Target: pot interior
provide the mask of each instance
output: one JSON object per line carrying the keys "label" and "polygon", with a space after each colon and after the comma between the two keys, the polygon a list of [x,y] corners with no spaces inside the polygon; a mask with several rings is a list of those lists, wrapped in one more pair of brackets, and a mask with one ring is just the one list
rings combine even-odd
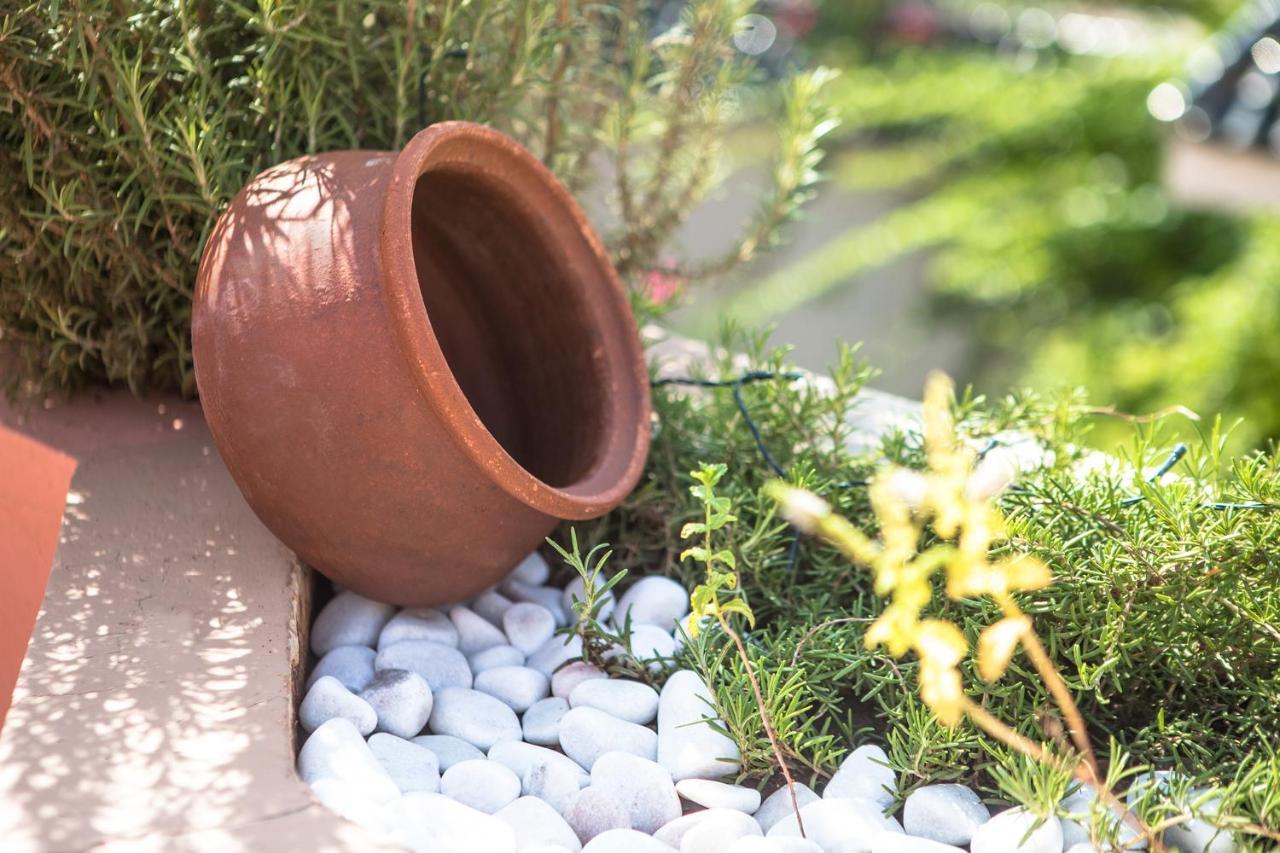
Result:
{"label": "pot interior", "polygon": [[570,263],[570,251],[555,242],[555,229],[537,220],[509,187],[494,176],[458,166],[442,165],[422,173],[415,187],[412,212],[412,243],[418,283],[432,329],[455,378],[479,418],[508,454],[534,477],[553,487],[571,486],[593,468],[600,454],[608,415],[605,382],[593,351],[599,350],[599,333],[584,298],[593,282],[582,282],[581,266]]}

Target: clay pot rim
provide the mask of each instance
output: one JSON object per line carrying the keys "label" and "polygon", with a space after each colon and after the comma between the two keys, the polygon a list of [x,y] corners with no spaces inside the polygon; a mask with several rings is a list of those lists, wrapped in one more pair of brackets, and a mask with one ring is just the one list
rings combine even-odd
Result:
{"label": "clay pot rim", "polygon": [[[440,146],[461,136],[474,151],[498,152],[526,170],[543,191],[555,197],[556,205],[570,216],[599,270],[602,285],[596,297],[606,300],[609,313],[635,327],[625,290],[599,239],[570,193],[541,162],[503,133],[464,120],[432,124],[414,136],[396,157],[384,200],[378,230],[381,290],[401,349],[408,360],[419,391],[453,433],[461,450],[500,488],[519,501],[546,514],[569,520],[591,519],[621,502],[640,479],[649,448],[651,410],[648,372],[637,331],[618,335],[616,342],[626,350],[625,364],[607,364],[605,372],[629,372],[631,382],[640,389],[637,419],[611,418],[601,440],[602,450],[594,466],[572,484],[562,487],[551,486],[525,469],[486,428],[454,376],[432,327],[422,295],[413,253],[403,248],[411,245],[413,199],[418,179],[433,166],[433,158]],[[628,442],[627,461],[620,474],[607,480],[608,488],[598,492],[583,488]],[[607,396],[627,394],[628,387],[606,387]]]}

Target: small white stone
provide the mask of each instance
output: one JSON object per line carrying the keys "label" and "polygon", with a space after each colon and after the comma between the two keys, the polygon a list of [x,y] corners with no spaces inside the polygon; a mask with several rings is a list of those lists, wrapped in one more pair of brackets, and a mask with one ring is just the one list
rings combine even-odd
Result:
{"label": "small white stone", "polygon": [[920,838],[895,832],[883,832],[872,840],[870,853],[965,853],[963,848],[924,838]]}
{"label": "small white stone", "polygon": [[645,834],[631,829],[611,829],[597,836],[583,848],[583,853],[672,853],[673,849]]}
{"label": "small white stone", "polygon": [[516,853],[515,833],[506,822],[472,808],[444,795],[428,793],[410,793],[389,806],[388,811],[397,825],[396,839],[410,850],[434,853]]}
{"label": "small white stone", "polygon": [[503,741],[520,741],[521,730],[518,718],[509,706],[488,694],[465,688],[451,687],[434,693],[434,707],[428,720],[432,733],[450,735],[458,737],[483,750],[487,750],[496,743]]}
{"label": "small white stone", "polygon": [[482,760],[472,760],[458,763],[449,768],[441,777],[440,788],[441,793],[486,814],[493,814],[519,797],[521,786],[519,778],[507,767],[494,761]]}
{"label": "small white stone", "polygon": [[699,823],[684,834],[680,848],[681,853],[720,853],[740,838],[749,837],[760,837],[762,834],[758,824],[748,815],[741,812],[727,811],[718,814]]}
{"label": "small white stone", "polygon": [[335,778],[326,778],[317,780],[309,786],[313,796],[327,808],[341,816],[371,831],[387,835],[391,831],[386,812],[386,804],[373,801],[364,796],[364,792],[354,786]]}
{"label": "small white stone", "polygon": [[[1237,846],[1230,832],[1215,826],[1199,816],[1189,821],[1166,829],[1163,839],[1166,845],[1183,853],[1235,853]],[[1193,807],[1195,813],[1210,818],[1216,817],[1220,809],[1221,797],[1209,795],[1209,790],[1204,788],[1190,790],[1188,804]]]}
{"label": "small white stone", "polygon": [[571,769],[558,762],[542,760],[531,764],[522,775],[522,793],[545,801],[558,812],[564,815],[574,803],[581,788],[580,780],[582,771],[578,768]]}
{"label": "small white stone", "polygon": [[427,723],[433,704],[433,697],[425,679],[416,673],[399,669],[385,669],[378,672],[370,683],[360,695],[374,710],[377,716],[377,731],[386,732],[401,738],[411,738],[420,734]]}
{"label": "small white stone", "polygon": [[906,798],[903,810],[903,823],[906,834],[950,845],[967,845],[978,827],[990,819],[990,811],[974,791],[961,784],[937,784],[919,787]]}
{"label": "small white stone", "polygon": [[709,689],[697,674],[688,669],[671,674],[661,692],[657,718],[658,740],[658,759],[677,781],[689,778],[717,779],[737,772],[740,766],[738,746],[732,739],[711,727],[706,721],[717,720]]}
{"label": "small white stone", "polygon": [[367,646],[359,645],[344,645],[332,649],[317,662],[306,682],[306,689],[309,690],[319,678],[326,676],[336,677],[348,690],[358,694],[373,679],[375,651]]}
{"label": "small white stone", "polygon": [[552,636],[557,628],[554,615],[542,605],[526,602],[520,602],[507,609],[503,616],[502,626],[510,644],[526,655],[531,654],[543,646]]}
{"label": "small white stone", "polygon": [[632,625],[643,624],[657,626],[665,632],[670,632],[674,624],[689,612],[689,592],[679,583],[663,576],[650,576],[639,579],[631,585],[619,600],[614,619],[619,626],[624,625],[629,616]]}
{"label": "small white stone", "polygon": [[522,728],[524,740],[529,743],[544,746],[559,746],[559,723],[569,709],[569,703],[563,699],[555,696],[542,699],[532,705],[522,716]]}
{"label": "small white stone", "polygon": [[[1059,819],[1061,825],[1064,847],[1069,847],[1081,842],[1093,843],[1091,829],[1096,789],[1087,783],[1073,786],[1068,796],[1059,803],[1059,810],[1062,815]],[[1147,847],[1147,840],[1139,838],[1139,832],[1126,822],[1122,822],[1109,808],[1101,805],[1099,818],[1109,827],[1117,827],[1120,844],[1130,850],[1141,850]]]}
{"label": "small white stone", "polygon": [[553,614],[558,628],[568,625],[570,621],[561,601],[562,591],[548,587],[525,583],[515,579],[509,579],[501,585],[502,592],[510,598],[517,602],[527,602],[541,605]]}
{"label": "small white stone", "polygon": [[364,700],[350,692],[338,679],[325,675],[310,688],[299,707],[298,715],[301,726],[308,731],[314,731],[327,721],[339,718],[347,720],[363,735],[369,735],[377,724],[377,712]]}
{"label": "small white stone", "polygon": [[574,688],[583,681],[591,679],[603,679],[608,677],[606,673],[594,665],[584,661],[575,661],[567,664],[554,672],[551,681],[552,695],[567,700]]}
{"label": "small white stone", "polygon": [[845,758],[823,792],[823,798],[860,798],[873,800],[885,808],[895,800],[896,774],[888,765],[888,757],[878,745],[864,745],[856,749]]}
{"label": "small white stone", "polygon": [[[852,853],[865,853],[869,848],[872,840],[885,831],[901,831],[896,822],[885,818],[878,803],[865,799],[830,798],[818,800],[802,807],[799,816],[804,825],[804,836],[816,842],[823,850],[848,851]],[[800,837],[799,822],[792,813],[776,823],[767,833],[768,837]]]}
{"label": "small white stone", "polygon": [[507,609],[514,604],[511,600],[493,588],[485,591],[471,601],[470,606],[473,611],[495,626],[501,628],[503,615]]}
{"label": "small white stone", "polygon": [[433,734],[419,736],[411,739],[413,743],[428,749],[435,755],[441,772],[461,761],[484,758],[484,753],[473,745],[459,738],[448,735]]}
{"label": "small white stone", "polygon": [[494,745],[488,752],[488,758],[510,768],[518,776],[522,777],[531,768],[539,764],[550,764],[557,765],[573,773],[578,787],[583,787],[588,783],[589,777],[586,770],[566,755],[548,748],[516,741],[504,741]]}
{"label": "small white stone", "polygon": [[974,833],[970,846],[972,853],[1060,853],[1063,848],[1062,828],[1058,818],[1051,816],[1043,820],[1019,806],[995,815]]}
{"label": "small white stone", "polygon": [[384,803],[401,796],[399,789],[378,761],[357,729],[350,721],[342,718],[334,718],[321,725],[307,738],[299,752],[297,763],[298,774],[302,781],[310,785],[322,779],[335,779],[352,786],[373,802]]}
{"label": "small white stone", "polygon": [[516,834],[518,850],[523,851],[547,845],[555,845],[575,851],[581,849],[581,843],[571,827],[557,811],[544,801],[530,796],[522,796],[499,810],[495,815],[509,824]]}
{"label": "small white stone", "polygon": [[653,833],[654,838],[674,848],[679,849],[685,834],[704,821],[712,819],[729,810],[713,809],[694,811],[675,818],[665,824]]}
{"label": "small white stone", "polygon": [[375,660],[375,670],[392,669],[403,669],[415,672],[425,679],[433,692],[450,687],[470,687],[472,683],[472,673],[464,655],[456,648],[432,641],[420,640],[411,640],[393,644],[380,650]]}
{"label": "small white stone", "polygon": [[468,662],[474,676],[486,670],[501,666],[522,666],[525,662],[525,655],[513,646],[509,645],[491,647],[475,653],[468,657]]}
{"label": "small white stone", "polygon": [[580,658],[583,650],[582,639],[578,634],[566,636],[556,635],[547,641],[543,646],[527,658],[526,665],[539,671],[550,678],[560,666],[570,661]]}
{"label": "small white stone", "polygon": [[[575,603],[585,601],[585,583],[580,576],[574,576],[562,591],[561,600],[562,606],[572,622],[576,623],[576,616]],[[615,611],[616,605],[616,598],[611,590],[597,598],[594,616],[597,621],[603,622],[609,619]]]}
{"label": "small white stone", "polygon": [[1091,842],[1078,842],[1080,843],[1073,844],[1065,849],[1064,853],[1096,853],[1095,849]]}
{"label": "small white stone", "polygon": [[676,783],[677,793],[685,799],[708,808],[720,808],[733,810],[750,815],[757,811],[762,803],[759,791],[753,788],[704,779],[687,779]]}
{"label": "small white stone", "polygon": [[645,726],[656,718],[659,699],[658,693],[651,687],[635,680],[607,679],[588,679],[581,682],[570,693],[568,699],[570,707],[592,707],[623,720]]}
{"label": "small white stone", "polygon": [[572,708],[560,721],[560,745],[564,752],[583,767],[592,767],[599,757],[609,751],[621,751],[651,760],[657,756],[658,737],[651,729],[618,719],[594,708]]}
{"label": "small white stone", "polygon": [[[672,635],[655,626],[647,624],[635,624],[629,636],[630,654],[636,661],[647,664],[647,669],[651,672],[660,672],[664,662],[670,660],[675,654],[675,641]],[[621,646],[615,645],[606,656],[610,659],[626,652]]]}
{"label": "small white stone", "polygon": [[626,810],[632,828],[647,833],[652,833],[681,815],[681,807],[678,795],[667,771],[656,762],[622,751],[609,751],[601,755],[593,764],[591,770],[591,788],[600,790],[608,794]]}
{"label": "small white stone", "polygon": [[550,567],[544,557],[536,551],[526,556],[510,573],[507,578],[535,586],[545,585],[550,577]]}
{"label": "small white stone", "polygon": [[383,626],[390,620],[396,609],[393,605],[380,603],[351,592],[341,592],[324,606],[314,620],[310,634],[310,645],[313,652],[322,656],[337,647],[345,645],[361,645],[373,647]]}
{"label": "small white stone", "polygon": [[792,837],[763,838],[756,836],[748,836],[737,839],[728,849],[728,853],[823,853],[822,849],[816,843],[804,838]]}
{"label": "small white stone", "polygon": [[627,809],[608,792],[590,787],[579,790],[577,795],[564,813],[566,820],[582,842],[587,845],[595,838],[609,831],[620,829],[630,829],[630,822]]}
{"label": "small white stone", "polygon": [[468,608],[462,605],[457,605],[449,609],[449,617],[458,633],[458,649],[466,656],[488,648],[508,644],[507,639],[501,630]]}
{"label": "small white stone", "polygon": [[454,647],[458,646],[458,633],[451,621],[445,614],[433,608],[413,608],[401,611],[393,616],[381,630],[378,640],[379,649],[407,640],[427,640]]}
{"label": "small white stone", "polygon": [[521,666],[501,666],[485,670],[475,676],[474,689],[496,697],[518,713],[523,713],[536,702],[549,695],[549,679],[539,671]]}
{"label": "small white stone", "polygon": [[[795,813],[792,802],[790,789],[784,784],[766,798],[754,815],[762,830],[766,833],[780,820]],[[820,798],[813,790],[803,783],[798,782],[794,784],[796,801],[801,809]]]}
{"label": "small white stone", "polygon": [[435,792],[439,790],[440,779],[438,759],[435,754],[426,748],[390,734],[376,733],[369,738],[368,746],[381,765],[403,793],[418,792]]}

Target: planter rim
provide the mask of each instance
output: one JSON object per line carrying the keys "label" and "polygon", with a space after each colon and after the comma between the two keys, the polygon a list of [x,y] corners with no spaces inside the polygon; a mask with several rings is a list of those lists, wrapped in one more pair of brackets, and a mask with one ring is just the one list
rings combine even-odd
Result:
{"label": "planter rim", "polygon": [[[381,290],[401,350],[410,364],[418,391],[452,432],[459,446],[495,485],[522,503],[544,513],[568,520],[583,520],[599,516],[621,502],[639,480],[649,448],[651,411],[647,367],[625,290],[600,241],[573,197],[545,166],[511,138],[488,127],[460,120],[435,123],[416,134],[395,158],[378,225],[378,256]],[[608,418],[596,462],[573,483],[560,487],[548,484],[525,469],[487,429],[455,377],[436,336],[424,301],[412,247],[413,205],[418,179],[440,162],[440,146],[463,138],[470,152],[497,153],[523,171],[553,200],[552,206],[569,220],[599,272],[599,282],[592,282],[611,317],[622,321],[622,328],[601,328],[601,335],[616,335],[615,347],[602,346],[605,377],[626,376],[638,391],[638,418]],[[607,478],[599,477],[614,455],[612,448],[624,448],[626,464]],[[628,395],[633,390],[612,380],[604,390],[607,396]]]}

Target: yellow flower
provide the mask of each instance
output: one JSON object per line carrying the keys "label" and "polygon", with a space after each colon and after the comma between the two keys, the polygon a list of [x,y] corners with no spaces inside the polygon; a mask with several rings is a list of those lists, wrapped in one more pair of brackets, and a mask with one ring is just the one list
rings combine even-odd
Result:
{"label": "yellow flower", "polygon": [[977,650],[977,657],[979,673],[983,679],[989,682],[1000,678],[1006,671],[1021,638],[1031,627],[1031,621],[1025,616],[1010,616],[1002,619],[984,629],[979,638]]}

